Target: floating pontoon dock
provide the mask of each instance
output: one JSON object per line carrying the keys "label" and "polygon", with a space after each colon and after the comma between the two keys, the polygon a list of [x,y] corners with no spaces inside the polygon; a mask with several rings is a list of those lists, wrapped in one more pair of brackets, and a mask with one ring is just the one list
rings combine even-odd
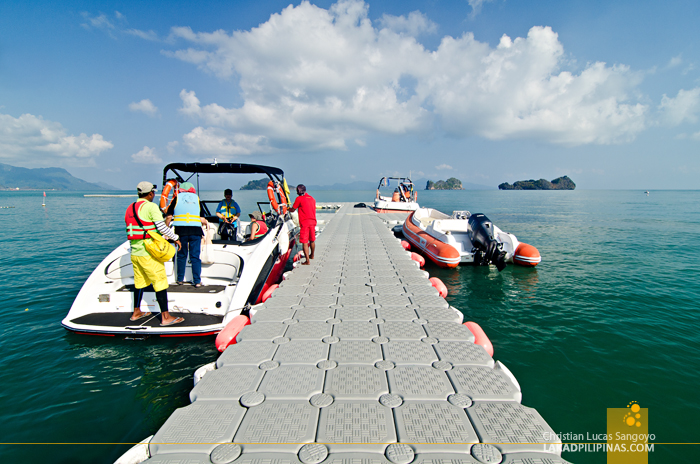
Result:
{"label": "floating pontoon dock", "polygon": [[206,373],[190,393],[191,405],[176,410],[149,442],[149,464],[239,463],[244,464],[359,464],[566,463],[554,451],[560,441],[538,412],[521,404],[520,386],[507,368],[491,358],[462,322],[462,314],[448,305],[396,239],[387,224],[373,211],[344,204],[326,225],[316,242],[316,255],[310,266],[298,266],[251,318],[252,323],[237,336],[238,343],[227,348],[216,363],[216,369]]}

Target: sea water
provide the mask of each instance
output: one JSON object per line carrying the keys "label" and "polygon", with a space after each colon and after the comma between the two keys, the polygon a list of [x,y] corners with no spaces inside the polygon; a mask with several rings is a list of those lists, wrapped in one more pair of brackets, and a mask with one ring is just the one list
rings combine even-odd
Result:
{"label": "sea water", "polygon": [[[498,226],[539,249],[543,262],[534,269],[511,266],[499,273],[494,267],[463,266],[448,271],[428,263],[425,270],[443,280],[449,291],[448,301],[483,328],[495,347],[495,356],[514,373],[523,391],[523,405],[535,408],[561,437],[600,436],[606,433],[606,408],[624,408],[633,400],[649,410],[649,433],[655,434],[655,443],[698,443],[700,408],[697,399],[700,366],[698,310],[700,295],[700,191],[652,191],[648,197],[641,191],[492,191],[420,191],[419,204],[446,212],[462,210],[484,213]],[[3,328],[0,346],[0,437],[0,462],[111,463],[133,444],[155,433],[176,408],[188,405],[194,369],[218,359],[212,336],[201,339],[150,339],[138,341],[71,334],[60,325],[87,276],[108,253],[125,240],[123,215],[132,198],[85,198],[82,193],[49,192],[44,208],[42,192],[0,192],[0,206],[16,207],[0,210],[0,258]],[[691,445],[656,445],[649,462],[690,462],[699,450]],[[320,202],[371,202],[375,192],[318,192],[308,192]],[[267,198],[264,192],[245,191],[233,195],[246,214]],[[605,453],[584,450],[562,454],[575,463],[605,463]],[[219,200],[218,193],[202,194],[205,199]]]}

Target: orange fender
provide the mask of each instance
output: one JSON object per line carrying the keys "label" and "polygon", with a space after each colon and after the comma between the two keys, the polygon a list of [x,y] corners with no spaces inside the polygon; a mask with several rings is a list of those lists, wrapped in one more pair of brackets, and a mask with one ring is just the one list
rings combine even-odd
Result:
{"label": "orange fender", "polygon": [[493,346],[489,339],[481,327],[477,323],[469,321],[464,324],[472,333],[475,337],[475,344],[482,346],[486,350],[489,355],[493,357],[494,351]]}
{"label": "orange fender", "polygon": [[293,258],[293,262],[295,263],[298,261],[300,261],[303,256],[304,258],[304,254],[303,250],[300,250]]}
{"label": "orange fender", "polygon": [[445,285],[439,278],[435,277],[431,277],[429,280],[434,288],[438,291],[440,296],[444,298],[448,296],[448,291]]}
{"label": "orange fender", "polygon": [[425,263],[425,259],[420,255],[414,252],[411,252],[411,259],[419,263],[419,264],[421,268],[424,267]]}
{"label": "orange fender", "polygon": [[411,245],[407,241],[403,240],[401,241],[401,245],[405,250],[410,251],[411,249]]}
{"label": "orange fender", "polygon": [[229,345],[236,344],[236,337],[245,326],[250,324],[249,318],[243,315],[238,315],[231,320],[217,336],[215,343],[216,347],[219,352],[223,352]]}
{"label": "orange fender", "polygon": [[539,252],[536,247],[525,243],[521,242],[516,249],[513,256],[513,262],[518,265],[532,267],[536,266],[541,261],[541,257]]}
{"label": "orange fender", "polygon": [[261,301],[264,302],[272,296],[272,293],[280,286],[277,284],[273,284],[264,292]]}

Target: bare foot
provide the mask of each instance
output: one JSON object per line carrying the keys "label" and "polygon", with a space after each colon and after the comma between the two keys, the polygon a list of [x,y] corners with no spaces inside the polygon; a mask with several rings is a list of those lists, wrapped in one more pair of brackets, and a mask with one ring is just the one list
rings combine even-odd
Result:
{"label": "bare foot", "polygon": [[314,254],[311,254],[309,257],[309,259],[314,259]]}
{"label": "bare foot", "polygon": [[310,265],[310,262],[306,261],[301,264],[302,265]]}

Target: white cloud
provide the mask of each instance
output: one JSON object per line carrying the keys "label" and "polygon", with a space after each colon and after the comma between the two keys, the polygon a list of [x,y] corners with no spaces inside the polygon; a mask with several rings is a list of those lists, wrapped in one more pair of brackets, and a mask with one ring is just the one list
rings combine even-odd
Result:
{"label": "white cloud", "polygon": [[682,56],[680,53],[679,55],[670,59],[668,65],[667,63],[667,68],[673,68],[679,66],[683,63]]}
{"label": "white cloud", "polygon": [[112,142],[104,140],[102,135],[98,134],[87,135],[83,133],[79,135],[69,135],[60,123],[46,120],[39,116],[24,114],[17,118],[4,114],[0,114],[0,159],[4,162],[17,165],[48,166],[94,166],[96,157],[102,152],[114,147]]}
{"label": "white cloud", "polygon": [[687,91],[681,88],[676,96],[671,98],[664,94],[659,106],[659,110],[662,122],[671,126],[676,126],[685,122],[696,123],[698,120],[698,114],[700,111],[700,86]]}
{"label": "white cloud", "polygon": [[148,41],[161,41],[156,32],[152,30],[145,31],[133,28],[125,28],[128,23],[125,15],[115,10],[113,19],[102,13],[94,16],[87,12],[80,13],[86,22],[80,24],[82,27],[88,30],[94,29],[103,31],[112,38],[116,39],[118,34],[125,34],[135,36]]}
{"label": "white cloud", "polygon": [[[91,28],[110,31],[115,29],[115,25],[109,20],[105,14],[101,14],[97,16],[92,16],[86,12],[82,12],[81,14],[86,21],[86,22],[81,24],[81,26],[87,29],[91,29]],[[121,14],[116,18],[122,18]]]}
{"label": "white cloud", "polygon": [[452,170],[453,168],[453,167],[447,164],[441,164],[437,166],[435,166],[435,169],[440,170]]}
{"label": "white cloud", "polygon": [[468,4],[471,6],[472,10],[470,17],[474,17],[480,13],[483,6],[486,3],[492,2],[494,0],[468,0]]}
{"label": "white cloud", "polygon": [[379,19],[379,23],[384,27],[398,33],[405,33],[412,36],[417,36],[423,33],[435,33],[437,30],[437,25],[428,19],[425,15],[418,11],[409,13],[408,17],[402,16],[396,16],[385,14]]}
{"label": "white cloud", "polygon": [[133,162],[140,164],[162,164],[163,160],[155,153],[155,149],[144,145],[143,149],[136,153],[131,155]]}
{"label": "white cloud", "polygon": [[168,153],[173,154],[175,153],[178,146],[180,145],[178,141],[172,141],[168,143],[166,148],[167,148]]}
{"label": "white cloud", "polygon": [[[547,27],[533,27],[525,38],[512,39],[504,35],[496,48],[475,40],[471,33],[456,38],[445,36],[436,50],[428,50],[412,35],[432,24],[417,11],[406,17],[384,17],[382,30],[373,26],[367,15],[368,5],[358,0],[341,0],[326,10],[304,1],[270,17],[268,21],[248,31],[193,32],[189,27],[172,28],[170,39],[188,42],[189,47],[162,53],[192,64],[225,80],[236,76],[244,102],[239,108],[225,108],[213,102],[202,106],[193,89],[181,91],[182,112],[203,124],[184,137],[185,145],[201,154],[270,152],[290,150],[345,149],[349,141],[366,138],[367,134],[423,134],[442,130],[455,137],[479,136],[490,139],[531,138],[546,142],[569,145],[622,143],[630,141],[646,127],[648,107],[632,99],[642,76],[623,65],[611,66],[599,62],[590,64],[578,74],[560,69],[567,64],[558,35]],[[480,7],[483,2],[473,2],[472,7]]]}
{"label": "white cloud", "polygon": [[160,40],[157,34],[153,30],[145,31],[140,30],[131,28],[132,29],[127,29],[123,31],[124,33],[135,36],[141,38],[145,40],[154,41],[158,41]]}
{"label": "white cloud", "polygon": [[141,112],[153,117],[158,113],[158,108],[148,99],[144,99],[138,102],[133,102],[129,104],[129,109],[133,112]]}

